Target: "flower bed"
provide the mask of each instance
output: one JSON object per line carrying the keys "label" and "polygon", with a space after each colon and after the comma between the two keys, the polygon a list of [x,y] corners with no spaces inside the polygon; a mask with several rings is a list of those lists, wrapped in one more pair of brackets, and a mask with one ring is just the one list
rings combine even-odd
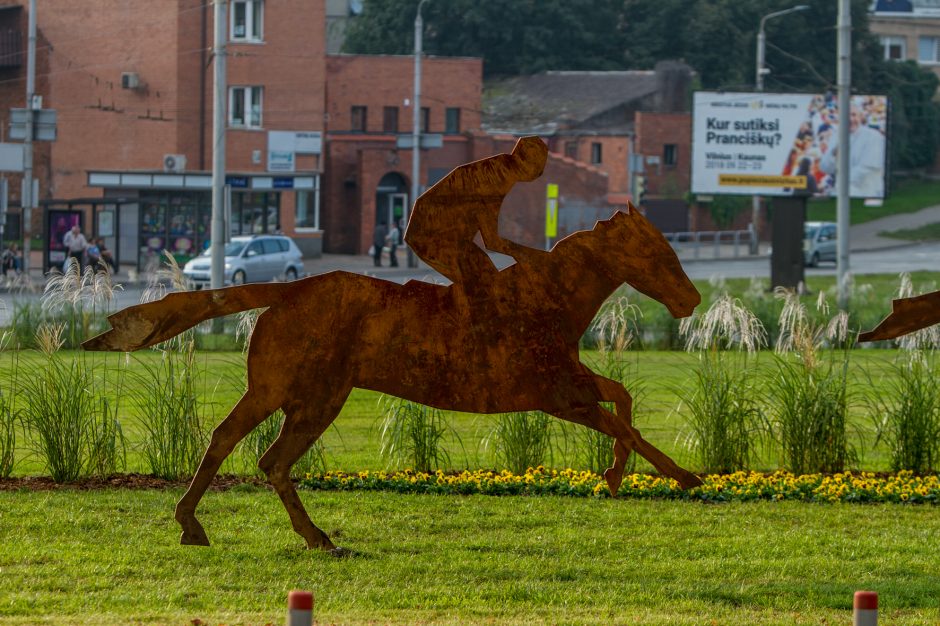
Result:
{"label": "flower bed", "polygon": [[[846,472],[832,475],[814,474],[797,476],[783,471],[768,474],[749,472],[705,476],[703,486],[685,491],[672,479],[644,474],[626,475],[618,495],[631,498],[652,498],[722,502],[726,501],[783,500],[810,502],[856,502],[937,503],[940,499],[940,479],[937,475],[917,476],[905,471],[888,475]],[[301,488],[315,490],[357,490],[433,494],[534,495],[556,495],[582,497],[610,497],[603,477],[591,472],[568,469],[555,471],[539,467],[530,469],[524,474],[514,474],[506,470],[499,472],[485,470],[425,473],[408,470],[399,472],[363,471],[357,473],[329,472],[308,476],[299,483]]]}

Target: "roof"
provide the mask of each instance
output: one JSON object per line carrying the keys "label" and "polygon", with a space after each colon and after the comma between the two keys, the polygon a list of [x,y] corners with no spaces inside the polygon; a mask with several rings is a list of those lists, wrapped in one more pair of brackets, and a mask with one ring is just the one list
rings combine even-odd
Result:
{"label": "roof", "polygon": [[656,94],[659,82],[655,71],[551,71],[538,74],[490,81],[484,85],[483,129],[491,132],[552,134],[566,128],[589,125],[592,118],[606,117],[604,128],[609,131],[631,132],[632,128],[632,115],[617,115],[617,109],[637,109],[628,105]]}

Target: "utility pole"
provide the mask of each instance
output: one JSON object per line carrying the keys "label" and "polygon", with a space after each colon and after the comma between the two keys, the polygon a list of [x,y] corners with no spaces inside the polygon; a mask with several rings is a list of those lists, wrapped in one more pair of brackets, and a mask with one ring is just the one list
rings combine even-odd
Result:
{"label": "utility pole", "polygon": [[213,123],[212,202],[210,245],[211,270],[209,286],[215,290],[224,286],[224,255],[225,225],[224,218],[226,151],[225,147],[226,103],[226,53],[227,0],[214,0],[214,36],[213,49],[214,79],[213,88],[214,94]]}
{"label": "utility pole", "polygon": [[[418,5],[414,25],[414,81],[413,106],[412,157],[411,208],[418,198],[420,187],[420,151],[421,123],[421,108],[420,104],[421,92],[421,62],[423,39],[423,21],[421,13],[422,7],[429,0],[421,0]],[[412,268],[417,267],[417,261],[411,248],[409,246],[407,265]],[[410,212],[405,216],[406,226],[410,218]],[[408,211],[407,205],[404,210]]]}
{"label": "utility pole", "polygon": [[838,141],[838,159],[836,172],[837,194],[837,260],[838,304],[841,310],[846,310],[848,305],[849,239],[850,205],[850,112],[851,58],[851,23],[850,0],[839,0],[838,27],[838,67],[837,80],[839,116]]}
{"label": "utility pole", "polygon": [[36,58],[36,0],[30,0],[28,14],[28,38],[26,92],[26,122],[25,126],[23,187],[21,193],[23,248],[23,270],[25,275],[29,277],[32,230],[32,208],[36,201],[33,195],[33,149],[35,89]]}
{"label": "utility pole", "polygon": [[[757,37],[755,86],[757,92],[764,92],[764,75],[770,72],[765,66],[766,44],[765,24],[768,20],[796,12],[808,10],[809,5],[799,5],[779,11],[773,12],[762,17],[760,21]],[[754,231],[754,236],[751,241],[751,254],[757,254],[759,250],[759,243],[758,239],[759,233],[760,197],[755,195],[752,199],[752,224]]]}

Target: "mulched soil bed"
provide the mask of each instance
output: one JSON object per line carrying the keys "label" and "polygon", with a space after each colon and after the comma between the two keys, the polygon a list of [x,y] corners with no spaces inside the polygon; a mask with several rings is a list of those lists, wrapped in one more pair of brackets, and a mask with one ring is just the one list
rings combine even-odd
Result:
{"label": "mulched soil bed", "polygon": [[[171,481],[147,475],[130,473],[132,474],[116,474],[106,478],[89,478],[67,483],[57,483],[48,477],[30,477],[0,478],[0,491],[43,491],[68,489],[75,490],[134,489],[185,489],[189,484],[189,480]],[[215,477],[209,490],[224,491],[238,486],[247,485],[269,489],[268,483],[259,478],[229,475]]]}

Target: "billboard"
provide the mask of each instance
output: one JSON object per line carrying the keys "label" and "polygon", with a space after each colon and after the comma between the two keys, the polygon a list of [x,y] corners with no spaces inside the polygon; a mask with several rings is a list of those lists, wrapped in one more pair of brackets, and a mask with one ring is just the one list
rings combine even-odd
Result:
{"label": "billboard", "polygon": [[[695,92],[693,107],[692,168],[692,192],[696,194],[727,194],[781,196],[799,195],[827,197],[836,195],[836,165],[838,158],[838,105],[834,95],[709,92]],[[886,96],[851,96],[850,127],[850,196],[860,198],[883,198],[885,194],[888,101]]]}

